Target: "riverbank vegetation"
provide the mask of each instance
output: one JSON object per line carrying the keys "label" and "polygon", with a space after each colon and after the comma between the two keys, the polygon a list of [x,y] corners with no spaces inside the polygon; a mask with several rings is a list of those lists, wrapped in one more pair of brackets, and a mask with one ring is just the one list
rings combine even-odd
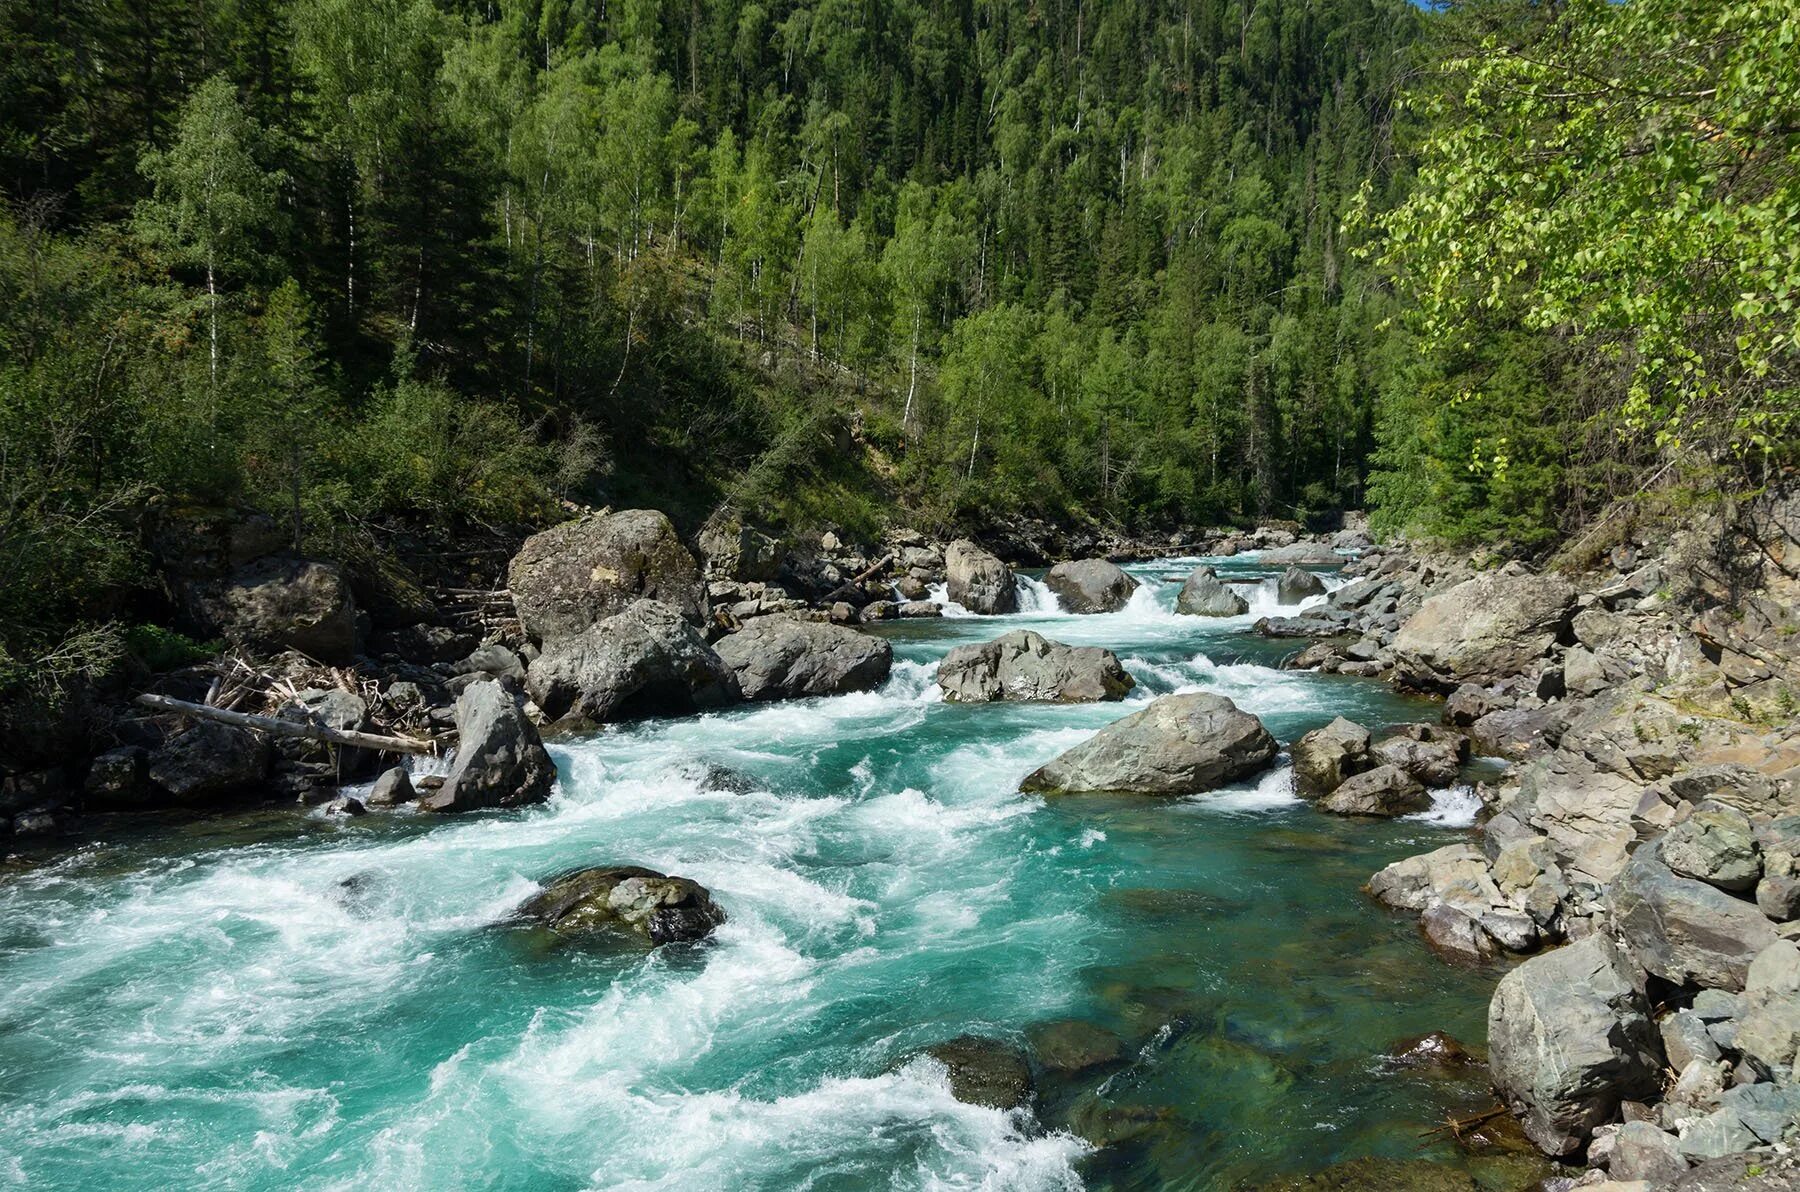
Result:
{"label": "riverbank vegetation", "polygon": [[150,572],[145,526],[172,507],[256,508],[277,516],[301,551],[328,552],[394,523],[538,525],[563,502],[656,504],[690,529],[723,508],[770,523],[977,525],[1018,513],[1134,526],[1316,516],[1367,505],[1388,528],[1539,550],[1670,467],[1732,467],[1747,480],[1792,454],[1799,102],[1792,14],[1765,3],[1475,3],[1427,13],[1399,0],[990,3],[620,3],[290,0],[268,3],[0,3],[9,61],[0,75],[0,480],[0,663],[11,676],[104,666]]}

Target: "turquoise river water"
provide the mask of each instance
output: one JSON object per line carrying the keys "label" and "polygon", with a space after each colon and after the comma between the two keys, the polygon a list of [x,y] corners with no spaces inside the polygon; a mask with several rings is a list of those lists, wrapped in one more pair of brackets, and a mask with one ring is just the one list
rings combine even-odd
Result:
{"label": "turquoise river water", "polygon": [[[0,1187],[308,1189],[1229,1189],[1363,1155],[1451,1157],[1420,1144],[1420,1132],[1480,1095],[1464,1085],[1384,1069],[1378,1057],[1397,1038],[1442,1028],[1478,1044],[1491,975],[1448,967],[1428,954],[1411,922],[1382,913],[1359,888],[1386,861],[1445,843],[1467,823],[1473,799],[1452,791],[1427,815],[1385,824],[1325,817],[1293,798],[1286,763],[1253,784],[1187,800],[1043,799],[1016,793],[1025,772],[1148,699],[1179,688],[1219,691],[1260,716],[1283,744],[1340,713],[1376,726],[1435,714],[1373,682],[1275,669],[1288,644],[1249,636],[1250,616],[1220,622],[1174,615],[1172,576],[1193,561],[1135,568],[1149,582],[1119,614],[1062,616],[1036,581],[1021,581],[1031,611],[1004,618],[951,617],[893,626],[896,672],[881,691],[649,723],[551,742],[563,778],[551,802],[527,810],[444,820],[401,811],[344,822],[286,812],[126,827],[53,862],[0,874]],[[541,878],[573,866],[638,863],[702,881],[731,916],[712,941],[680,950],[553,946],[505,921]],[[1118,651],[1140,684],[1123,706],[946,705],[932,673],[947,648],[1021,626]],[[968,1031],[1020,1039],[1035,1022],[1084,1017],[1125,1037],[1130,1062],[1084,1082],[1042,1084],[1037,1114],[1006,1113],[954,1101],[942,1069],[907,1053]],[[715,789],[695,761],[720,763],[754,778],[751,794]],[[1255,559],[1218,560],[1226,574],[1255,581]],[[1096,1149],[1075,1132],[1125,1139]]]}

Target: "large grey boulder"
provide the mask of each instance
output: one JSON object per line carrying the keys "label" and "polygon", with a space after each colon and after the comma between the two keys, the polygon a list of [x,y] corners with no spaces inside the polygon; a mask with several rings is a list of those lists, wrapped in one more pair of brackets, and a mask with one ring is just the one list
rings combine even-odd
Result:
{"label": "large grey boulder", "polygon": [[1674,874],[1662,860],[1658,845],[1640,846],[1608,889],[1615,919],[1634,960],[1647,971],[1678,985],[1695,984],[1716,989],[1742,991],[1752,960],[1778,938],[1774,926],[1754,906],[1706,883]]}
{"label": "large grey boulder", "polygon": [[522,628],[531,639],[546,643],[578,634],[645,597],[672,606],[690,621],[699,622],[706,612],[706,594],[698,567],[666,516],[654,510],[630,510],[590,516],[551,528],[527,539],[508,567],[508,580]]}
{"label": "large grey boulder", "polygon": [[763,700],[830,695],[871,690],[886,680],[892,667],[892,647],[886,640],[844,626],[778,616],[760,618],[715,644],[717,655],[732,672],[745,700]]}
{"label": "large grey boulder", "polygon": [[357,653],[357,611],[349,581],[337,565],[314,560],[272,557],[258,560],[233,572],[225,579],[200,591],[193,610],[203,633],[252,650],[272,652],[295,650],[322,663],[349,663]]}
{"label": "large grey boulder", "polygon": [[1179,613],[1202,616],[1223,617],[1239,616],[1248,613],[1249,603],[1232,588],[1219,579],[1213,567],[1203,565],[1194,569],[1185,579],[1177,597],[1176,608]]}
{"label": "large grey boulder", "polygon": [[1283,605],[1297,605],[1307,599],[1326,594],[1326,589],[1322,580],[1313,573],[1291,565],[1277,580],[1278,602]]}
{"label": "large grey boulder", "polygon": [[1371,762],[1376,765],[1389,764],[1397,766],[1425,787],[1438,788],[1451,785],[1457,781],[1467,752],[1467,738],[1425,725],[1415,725],[1407,728],[1375,744],[1370,751]]}
{"label": "large grey boulder", "polygon": [[1315,799],[1328,795],[1351,776],[1369,768],[1369,752],[1371,737],[1369,730],[1342,717],[1338,717],[1324,727],[1307,733],[1290,747],[1295,774],[1296,793],[1304,798]]}
{"label": "large grey boulder", "polygon": [[1630,964],[1609,939],[1597,933],[1568,946],[1530,958],[1501,979],[1489,1007],[1489,1065],[1495,1088],[1521,1121],[1530,1139],[1550,1155],[1567,1155],[1580,1149],[1596,1127],[1612,1118],[1621,1100],[1653,1097],[1658,1089],[1660,1067],[1653,1028],[1646,1014],[1643,995],[1634,985]]}
{"label": "large grey boulder", "polygon": [[1449,691],[1462,682],[1490,683],[1527,671],[1548,653],[1573,611],[1576,595],[1572,586],[1560,577],[1494,574],[1480,576],[1427,599],[1402,627],[1392,643],[1398,673],[1414,685]]}
{"label": "large grey boulder", "polygon": [[1064,611],[1080,614],[1114,612],[1124,607],[1140,584],[1115,564],[1103,559],[1085,559],[1058,563],[1047,572],[1043,582],[1056,595]]}
{"label": "large grey boulder", "polygon": [[1707,803],[1696,809],[1688,819],[1670,829],[1662,840],[1662,860],[1675,873],[1700,880],[1724,890],[1739,893],[1754,890],[1762,872],[1762,861],[1757,848],[1755,830],[1747,816],[1735,808],[1719,803]]}
{"label": "large grey boulder", "polygon": [[1345,558],[1325,544],[1317,542],[1299,542],[1263,551],[1258,560],[1261,564],[1269,566],[1331,566],[1344,564]]}
{"label": "large grey boulder", "polygon": [[549,795],[555,780],[555,769],[535,726],[528,720],[515,693],[500,680],[488,679],[470,683],[459,696],[456,706],[458,741],[451,771],[441,787],[418,801],[424,811],[455,812],[519,806],[544,801]]}
{"label": "large grey boulder", "polygon": [[938,666],[937,681],[949,702],[974,703],[1004,700],[1062,702],[1112,701],[1122,699],[1136,684],[1112,651],[1096,647],[1073,647],[1046,638],[1031,630],[1016,630],[985,644],[960,646],[951,650]]}
{"label": "large grey boulder", "polygon": [[1347,778],[1318,803],[1319,809],[1342,815],[1390,817],[1421,811],[1430,807],[1431,800],[1424,787],[1397,765],[1383,764]]}
{"label": "large grey boulder", "polygon": [[623,931],[638,934],[654,945],[701,940],[726,921],[726,915],[703,886],[690,880],[638,867],[615,866],[582,869],[552,878],[543,890],[520,906],[518,914],[562,935]]}
{"label": "large grey boulder", "polygon": [[579,634],[551,641],[527,669],[527,691],[549,720],[603,723],[650,716],[679,715],[732,704],[740,698],[739,684],[732,670],[676,608],[652,600],[641,600]]}
{"label": "large grey boulder", "polygon": [[209,721],[198,721],[169,738],[150,753],[145,772],[149,783],[167,794],[177,804],[195,803],[256,789],[268,776],[272,752],[268,739],[258,732]]}
{"label": "large grey boulder", "polygon": [[948,599],[975,614],[992,615],[1015,612],[1018,608],[1015,577],[1011,569],[994,555],[966,539],[959,539],[946,547],[945,560]]}
{"label": "large grey boulder", "polygon": [[1164,695],[1142,710],[1103,728],[1093,737],[1028,775],[1020,790],[1053,793],[1119,792],[1160,795],[1183,795],[1211,790],[1266,768],[1277,755],[1278,745],[1256,717],[1239,710],[1228,698],[1207,693]]}
{"label": "large grey boulder", "polygon": [[734,521],[707,527],[699,536],[697,545],[704,560],[706,574],[710,579],[741,581],[773,581],[779,576],[785,554],[783,544],[777,539],[753,527]]}

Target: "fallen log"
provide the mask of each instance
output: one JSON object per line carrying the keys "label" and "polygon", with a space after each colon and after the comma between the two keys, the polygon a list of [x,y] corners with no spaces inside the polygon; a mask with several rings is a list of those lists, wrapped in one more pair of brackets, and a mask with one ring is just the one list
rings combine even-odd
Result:
{"label": "fallen log", "polygon": [[891,553],[884,556],[877,562],[827,594],[819,603],[827,605],[835,601],[837,597],[878,574],[895,561]]}
{"label": "fallen log", "polygon": [[432,754],[436,752],[436,744],[430,741],[334,728],[197,704],[157,694],[145,693],[136,697],[135,703],[146,708],[183,714],[198,719],[209,720],[280,736],[293,737],[385,752]]}

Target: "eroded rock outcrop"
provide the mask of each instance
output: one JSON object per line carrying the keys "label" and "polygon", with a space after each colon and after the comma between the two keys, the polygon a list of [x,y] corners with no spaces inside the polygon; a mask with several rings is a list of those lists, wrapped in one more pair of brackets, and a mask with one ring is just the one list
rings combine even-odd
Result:
{"label": "eroded rock outcrop", "polygon": [[622,611],[640,599],[650,599],[676,609],[684,618],[697,623],[705,616],[707,599],[699,568],[665,515],[654,510],[628,510],[594,515],[548,529],[527,539],[508,567],[508,581],[524,633],[533,640],[545,643],[580,634],[591,626]]}
{"label": "eroded rock outcrop", "polygon": [[1062,702],[1108,701],[1122,699],[1136,684],[1112,651],[1096,647],[1072,647],[1046,638],[1032,630],[1017,630],[984,644],[954,647],[939,664],[937,682],[950,702],[975,703],[1003,700]]}
{"label": "eroded rock outcrop", "polygon": [[1489,682],[1520,674],[1549,652],[1573,612],[1576,594],[1572,585],[1561,577],[1495,573],[1477,577],[1424,601],[1417,613],[1406,622],[1392,643],[1397,668],[1406,680],[1421,687],[1449,691],[1462,682]]}

